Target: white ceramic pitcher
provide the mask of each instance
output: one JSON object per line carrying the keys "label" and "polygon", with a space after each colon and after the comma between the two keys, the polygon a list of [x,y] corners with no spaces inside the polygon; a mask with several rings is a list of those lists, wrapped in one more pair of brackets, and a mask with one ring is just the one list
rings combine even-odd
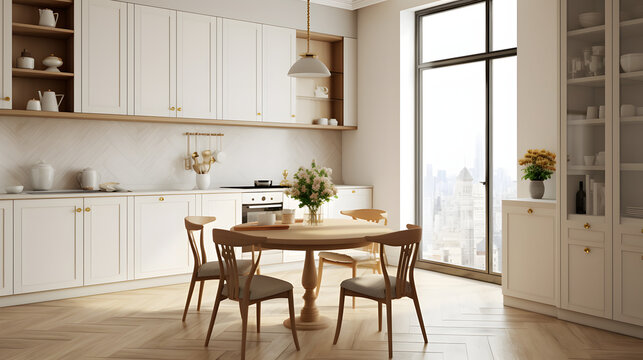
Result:
{"label": "white ceramic pitcher", "polygon": [[[42,93],[39,90],[38,92],[42,107],[42,111],[50,111],[57,112],[59,111],[59,107],[65,95],[61,94],[57,94],[53,91],[49,90]],[[61,97],[58,102],[57,97]]]}
{"label": "white ceramic pitcher", "polygon": [[43,26],[52,27],[56,27],[57,21],[59,17],[59,13],[54,13],[53,10],[49,9],[39,9],[39,13],[40,17],[39,21],[39,25]]}

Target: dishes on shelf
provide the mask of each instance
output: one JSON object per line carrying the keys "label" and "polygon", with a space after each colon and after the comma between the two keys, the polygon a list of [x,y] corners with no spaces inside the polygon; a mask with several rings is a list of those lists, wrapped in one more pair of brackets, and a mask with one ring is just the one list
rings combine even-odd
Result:
{"label": "dishes on shelf", "polygon": [[580,25],[585,28],[602,25],[604,24],[604,17],[602,13],[598,12],[587,12],[581,13],[578,17]]}
{"label": "dishes on shelf", "polygon": [[627,73],[639,71],[643,70],[643,53],[631,53],[629,54],[625,54],[620,57],[620,61],[622,69]]}
{"label": "dishes on shelf", "polygon": [[25,49],[23,49],[22,53],[21,51],[21,56],[16,59],[16,66],[17,68],[28,69],[34,69],[35,65],[35,60],[31,54],[30,52],[29,52]]}
{"label": "dishes on shelf", "polygon": [[635,116],[636,112],[636,108],[634,105],[630,104],[622,104],[620,108],[620,113],[621,117],[630,117]]}
{"label": "dishes on shelf", "polygon": [[630,206],[625,208],[624,215],[627,217],[642,219],[643,219],[643,207]]}
{"label": "dishes on shelf", "polygon": [[51,55],[42,60],[43,65],[47,66],[47,68],[43,71],[55,72],[59,72],[61,71],[57,68],[61,66],[62,66],[63,62],[61,58],[57,57],[53,54],[49,54]]}
{"label": "dishes on shelf", "polygon": [[52,27],[56,27],[57,21],[59,17],[59,13],[54,13],[53,10],[49,9],[39,9],[39,25],[42,26]]}

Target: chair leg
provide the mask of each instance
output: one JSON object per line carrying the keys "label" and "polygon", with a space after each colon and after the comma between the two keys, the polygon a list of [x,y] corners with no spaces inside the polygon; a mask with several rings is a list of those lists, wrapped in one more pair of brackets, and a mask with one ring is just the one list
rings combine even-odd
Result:
{"label": "chair leg", "polygon": [[196,282],[195,277],[193,274],[190,284],[188,294],[184,311],[182,318],[183,323],[184,322],[188,311],[192,295],[194,290],[195,284]]}
{"label": "chair leg", "polygon": [[344,288],[341,288],[340,293],[340,300],[339,305],[337,322],[336,331],[333,343],[334,346],[337,343],[339,336],[341,328],[342,321],[344,309],[345,292]]}
{"label": "chair leg", "polygon": [[200,283],[199,294],[197,307],[197,311],[200,311],[201,304],[202,302],[202,298],[204,287],[205,281],[201,281]]}
{"label": "chair leg", "polygon": [[381,332],[382,330],[382,302],[378,302],[378,332]]}
{"label": "chair leg", "polygon": [[245,360],[246,344],[247,333],[248,311],[248,304],[240,300],[239,304],[242,320],[242,330],[241,353],[241,360]]}
{"label": "chair leg", "polygon": [[292,288],[289,292],[288,302],[289,308],[289,313],[291,325],[291,329],[293,338],[297,351],[301,351],[300,350],[296,328],[295,315],[294,308],[293,291]]}
{"label": "chair leg", "polygon": [[424,340],[425,343],[428,343],[427,335],[426,332],[420,307],[419,300],[417,294],[417,293],[414,289],[413,299],[418,319],[420,325]]}
{"label": "chair leg", "polygon": [[261,308],[261,302],[257,302],[259,303],[256,303],[256,324],[257,330],[256,328],[257,333],[260,333],[260,326]]}
{"label": "chair leg", "polygon": [[393,358],[392,343],[392,311],[391,302],[389,301],[386,305],[387,318],[388,344],[389,354],[389,358]]}
{"label": "chair leg", "polygon": [[221,300],[221,294],[223,287],[224,280],[220,279],[215,299],[215,303],[213,309],[211,319],[208,330],[206,338],[205,345],[207,347],[209,343],[217,314]]}
{"label": "chair leg", "polygon": [[318,296],[320,289],[321,285],[322,275],[323,269],[324,259],[320,257],[319,260],[318,270],[317,283],[316,291],[315,296]]}
{"label": "chair leg", "polygon": [[[357,275],[357,264],[355,263],[353,263],[352,268],[352,278],[355,278]],[[356,299],[353,295],[352,300],[352,308],[355,309],[356,301]]]}

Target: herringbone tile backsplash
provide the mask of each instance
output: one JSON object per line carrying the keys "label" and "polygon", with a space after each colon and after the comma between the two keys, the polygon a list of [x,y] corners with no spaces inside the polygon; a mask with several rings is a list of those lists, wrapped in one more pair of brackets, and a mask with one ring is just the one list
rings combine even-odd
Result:
{"label": "herringbone tile backsplash", "polygon": [[[341,133],[336,131],[282,129],[166,124],[128,123],[103,121],[29,118],[0,118],[0,192],[8,185],[23,184],[26,189],[31,189],[30,167],[40,160],[50,163],[56,170],[54,189],[73,189],[78,187],[75,177],[80,170],[87,167],[95,168],[101,175],[101,182],[114,181],[132,189],[191,189],[195,183],[195,172],[183,170],[183,160],[187,153],[187,140],[183,132],[221,132],[225,134],[222,140],[223,150],[228,154],[225,162],[214,164],[212,173],[212,187],[230,185],[251,184],[254,179],[271,179],[278,183],[282,177],[281,172],[287,168],[291,174],[301,165],[309,165],[312,159],[325,166],[332,168],[334,181],[341,184]],[[207,137],[199,137],[199,152],[209,147]],[[193,137],[190,151],[194,151]]]}

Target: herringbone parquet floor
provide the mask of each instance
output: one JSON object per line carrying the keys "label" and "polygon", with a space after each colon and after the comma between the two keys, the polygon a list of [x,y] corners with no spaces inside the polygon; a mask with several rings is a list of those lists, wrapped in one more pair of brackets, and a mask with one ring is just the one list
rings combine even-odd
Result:
{"label": "herringbone parquet floor", "polygon": [[[229,301],[223,303],[214,329],[213,338],[208,349],[203,346],[217,282],[212,281],[205,286],[205,305],[199,313],[193,305],[185,323],[180,321],[188,285],[184,284],[4,308],[0,309],[0,359],[239,359],[241,325],[237,304]],[[501,290],[499,286],[416,269],[419,294],[429,337],[429,345],[424,345],[411,300],[406,299],[393,301],[394,359],[643,359],[643,340],[620,335],[502,306]],[[255,333],[254,307],[249,316],[247,359],[387,359],[386,333],[377,333],[377,303],[358,299],[356,309],[346,308],[341,338],[336,346],[332,345],[334,325],[325,330],[298,333],[302,351],[296,352],[288,329],[282,327],[282,321],[287,315],[287,302],[281,299],[265,302],[262,307],[262,326],[260,335]],[[324,271],[324,280],[318,303],[322,314],[335,321],[337,313],[338,283],[350,274],[350,270],[330,267]],[[297,308],[301,307],[300,271],[271,272],[295,284]],[[263,273],[271,273],[267,267]]]}

